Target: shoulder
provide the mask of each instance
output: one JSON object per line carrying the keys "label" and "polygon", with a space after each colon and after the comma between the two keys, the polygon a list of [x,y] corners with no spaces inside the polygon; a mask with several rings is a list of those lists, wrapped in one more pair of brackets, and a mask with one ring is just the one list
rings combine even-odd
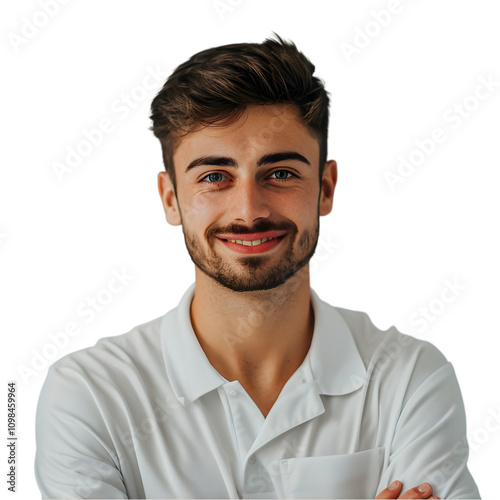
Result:
{"label": "shoulder", "polygon": [[80,374],[89,379],[102,380],[108,378],[116,378],[135,371],[147,371],[161,366],[163,358],[161,351],[161,329],[162,317],[160,317],[135,327],[128,332],[120,335],[101,338],[94,346],[70,353],[57,361],[50,367],[49,374]]}
{"label": "shoulder", "polygon": [[450,377],[454,378],[453,368],[441,351],[431,343],[403,333],[393,326],[385,330],[380,329],[373,323],[368,314],[363,312],[334,307],[347,326],[365,366],[370,383],[390,390],[398,386],[404,385],[408,388],[405,396],[409,397],[419,386],[432,377],[444,372]]}
{"label": "shoulder", "polygon": [[375,356],[380,357],[384,355],[394,358],[400,355],[412,357],[418,355],[426,358],[430,364],[444,365],[447,361],[443,354],[431,343],[403,333],[393,326],[385,330],[378,328],[372,321],[368,314],[364,312],[334,307],[347,325],[360,352],[364,358],[369,359]]}

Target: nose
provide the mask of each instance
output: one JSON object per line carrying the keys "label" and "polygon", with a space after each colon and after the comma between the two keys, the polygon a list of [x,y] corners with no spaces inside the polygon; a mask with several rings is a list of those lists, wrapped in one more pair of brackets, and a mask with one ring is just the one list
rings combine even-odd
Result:
{"label": "nose", "polygon": [[255,179],[241,179],[237,186],[233,190],[233,197],[231,211],[231,215],[233,220],[250,225],[261,219],[267,218],[271,215],[270,205],[270,193],[266,192],[265,188],[259,185]]}

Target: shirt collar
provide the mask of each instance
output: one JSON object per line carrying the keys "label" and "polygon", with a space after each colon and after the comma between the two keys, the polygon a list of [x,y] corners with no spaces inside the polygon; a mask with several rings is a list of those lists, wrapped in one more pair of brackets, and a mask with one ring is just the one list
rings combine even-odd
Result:
{"label": "shirt collar", "polygon": [[318,384],[320,393],[328,395],[342,395],[351,393],[363,386],[366,375],[366,369],[355,343],[349,327],[336,308],[322,301],[315,292],[311,289],[311,301],[315,317],[314,331],[310,349],[306,358],[309,362],[309,366],[313,377]]}
{"label": "shirt collar", "polygon": [[[362,387],[366,372],[364,364],[354,342],[352,335],[347,325],[335,308],[320,300],[316,293],[311,289],[311,301],[315,316],[315,325],[311,346],[304,362],[308,364],[312,375],[318,385],[320,394],[333,395],[343,395],[354,391]],[[190,319],[190,307],[194,292],[194,283],[184,294],[178,306],[163,317],[161,325],[162,347],[167,373],[174,392],[180,403],[185,406],[207,393],[228,382],[210,363],[199,343],[193,330]]]}
{"label": "shirt collar", "polygon": [[192,284],[184,294],[177,308],[173,309],[163,317],[161,326],[162,346],[168,376],[175,394],[180,403],[185,406],[228,381],[220,375],[210,363],[199,343],[192,327],[190,316],[190,308],[196,286]]}

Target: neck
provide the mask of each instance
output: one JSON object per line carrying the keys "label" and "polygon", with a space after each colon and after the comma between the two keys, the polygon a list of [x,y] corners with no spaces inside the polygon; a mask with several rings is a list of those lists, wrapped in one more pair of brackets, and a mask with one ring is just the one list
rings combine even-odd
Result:
{"label": "neck", "polygon": [[246,388],[261,385],[277,387],[281,388],[303,361],[310,346],[314,321],[310,300],[309,268],[305,266],[285,283],[271,290],[254,292],[234,292],[222,286],[197,269],[195,294],[191,306],[191,319],[194,330],[202,348],[213,366],[228,380],[239,380]]}

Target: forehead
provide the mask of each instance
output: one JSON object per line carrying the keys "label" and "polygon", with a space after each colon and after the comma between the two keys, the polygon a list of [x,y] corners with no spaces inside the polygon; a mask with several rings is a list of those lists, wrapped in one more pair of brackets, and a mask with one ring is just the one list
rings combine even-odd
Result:
{"label": "forehead", "polygon": [[264,154],[282,151],[296,151],[307,157],[312,165],[317,165],[319,161],[319,144],[317,139],[310,129],[302,122],[298,108],[292,105],[279,104],[275,105],[255,106],[247,108],[237,120],[228,124],[220,123],[196,129],[178,140],[173,157],[176,170],[181,169],[192,161],[196,156],[215,155],[234,157],[237,161],[251,161],[260,157]]}

